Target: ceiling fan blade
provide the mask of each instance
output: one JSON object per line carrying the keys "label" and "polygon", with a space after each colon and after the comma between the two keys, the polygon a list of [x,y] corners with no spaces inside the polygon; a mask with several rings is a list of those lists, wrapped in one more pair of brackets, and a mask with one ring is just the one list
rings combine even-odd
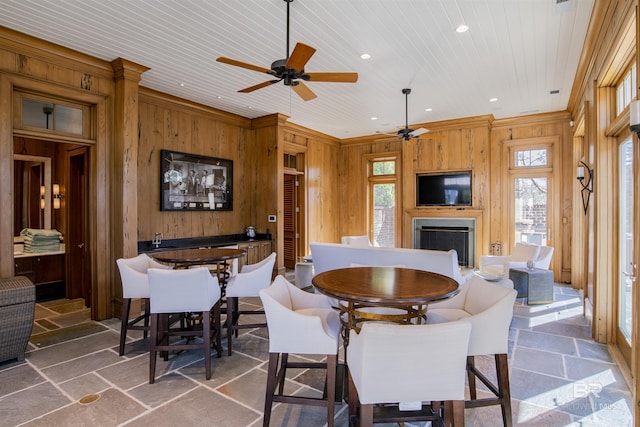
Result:
{"label": "ceiling fan blade", "polygon": [[273,71],[270,69],[243,62],[228,58],[224,57],[218,57],[215,61],[243,68],[260,72],[269,74],[273,74]]}
{"label": "ceiling fan blade", "polygon": [[358,78],[358,74],[354,72],[311,72],[309,73],[305,73],[303,78],[308,81],[321,82],[336,82],[353,83],[357,82]]}
{"label": "ceiling fan blade", "polygon": [[306,45],[302,43],[297,43],[293,51],[284,66],[288,69],[292,68],[298,71],[302,70],[307,62],[316,51],[316,49],[310,46]]}
{"label": "ceiling fan blade", "polygon": [[240,93],[248,93],[268,86],[279,82],[281,80],[270,80],[272,81],[267,81],[256,85],[239,90],[237,91]]}
{"label": "ceiling fan blade", "polygon": [[433,134],[429,134],[421,136],[418,138],[422,140],[427,140],[432,139],[430,140],[441,139],[446,139],[446,137],[445,135]]}
{"label": "ceiling fan blade", "polygon": [[428,129],[423,128],[419,128],[417,129],[412,131],[408,134],[412,137],[416,137],[425,133],[428,132]]}
{"label": "ceiling fan blade", "polygon": [[291,86],[294,91],[305,101],[308,101],[313,99],[317,97],[317,95],[310,90],[303,82],[299,81],[298,80],[298,84],[294,86],[293,85]]}

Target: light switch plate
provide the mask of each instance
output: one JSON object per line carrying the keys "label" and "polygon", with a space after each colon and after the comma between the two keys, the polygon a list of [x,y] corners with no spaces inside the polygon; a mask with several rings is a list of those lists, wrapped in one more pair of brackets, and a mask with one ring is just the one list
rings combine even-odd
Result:
{"label": "light switch plate", "polygon": [[276,222],[276,215],[268,215],[268,222]]}

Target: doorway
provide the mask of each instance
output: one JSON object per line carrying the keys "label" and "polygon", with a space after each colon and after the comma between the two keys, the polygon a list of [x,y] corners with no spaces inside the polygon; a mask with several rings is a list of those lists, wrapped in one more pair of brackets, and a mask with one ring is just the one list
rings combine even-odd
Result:
{"label": "doorway", "polygon": [[90,198],[88,193],[89,189],[89,176],[88,172],[89,158],[89,151],[87,147],[82,147],[67,151],[68,177],[66,220],[66,228],[67,232],[66,241],[67,255],[66,259],[67,283],[67,294],[69,299],[83,298],[87,307],[91,307],[92,303],[90,271],[90,258],[87,244],[90,240],[88,224],[88,209],[87,202]]}
{"label": "doorway", "polygon": [[636,279],[636,269],[634,253],[634,177],[633,172],[634,166],[632,137],[627,137],[618,146],[618,226],[617,299],[616,309],[617,313],[616,332],[616,343],[627,364],[631,366],[633,340],[634,310],[633,305],[635,290],[634,283]]}
{"label": "doorway", "polygon": [[294,269],[298,256],[298,240],[299,236],[298,225],[299,224],[298,217],[299,213],[298,198],[298,191],[299,187],[298,182],[297,175],[284,173],[284,215],[283,228],[284,234],[283,239],[284,247],[283,251],[284,257],[284,267],[290,269]]}

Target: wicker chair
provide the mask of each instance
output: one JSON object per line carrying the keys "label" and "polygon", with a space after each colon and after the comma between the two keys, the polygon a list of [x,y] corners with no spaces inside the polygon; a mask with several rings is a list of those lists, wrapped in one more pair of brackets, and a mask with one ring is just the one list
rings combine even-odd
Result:
{"label": "wicker chair", "polygon": [[0,362],[15,359],[19,361],[24,360],[25,353],[33,326],[35,307],[35,286],[27,277],[19,276],[8,278],[0,279]]}

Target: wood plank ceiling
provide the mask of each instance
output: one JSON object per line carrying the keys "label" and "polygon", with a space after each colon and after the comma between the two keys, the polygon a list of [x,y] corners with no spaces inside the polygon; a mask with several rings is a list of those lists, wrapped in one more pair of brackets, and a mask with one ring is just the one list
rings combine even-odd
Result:
{"label": "wood plank ceiling", "polygon": [[[306,103],[281,82],[246,95],[235,91],[270,79],[267,75],[215,62],[219,55],[269,68],[272,62],[286,56],[286,3],[282,0],[198,0],[191,1],[149,0],[0,0],[0,25],[44,39],[109,61],[119,57],[150,67],[140,83],[144,86],[251,118],[279,112],[290,116],[292,122],[341,138],[393,131],[405,123],[404,87],[413,88],[409,100],[409,123],[420,123],[489,114],[499,118],[565,110],[595,0],[295,0],[291,5],[291,50],[298,40],[318,49],[306,66],[307,71],[355,71],[360,75],[356,84],[310,82],[306,83],[319,97]],[[454,29],[464,22],[470,31],[458,34]],[[359,59],[362,53],[369,53],[372,59]]]}

